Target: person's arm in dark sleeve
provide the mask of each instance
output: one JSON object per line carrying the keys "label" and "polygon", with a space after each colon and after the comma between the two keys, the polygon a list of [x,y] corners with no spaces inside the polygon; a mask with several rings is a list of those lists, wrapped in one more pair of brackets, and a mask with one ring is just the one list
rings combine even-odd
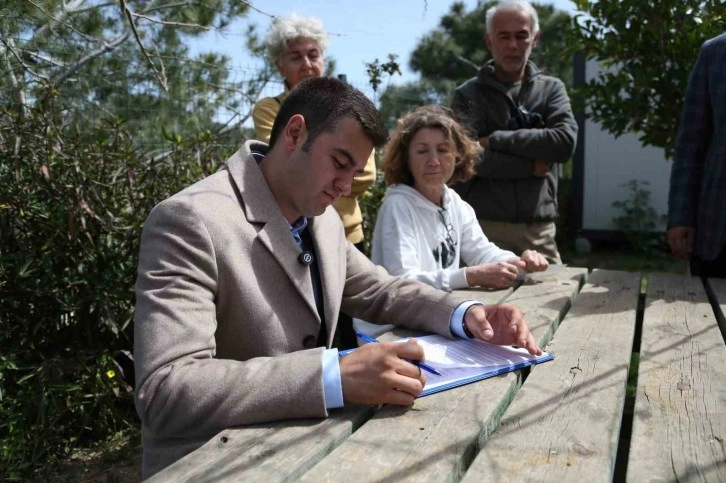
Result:
{"label": "person's arm in dark sleeve", "polygon": [[[500,179],[517,179],[531,177],[533,173],[533,160],[526,157],[485,148],[477,164],[477,175],[483,178]],[[458,89],[454,94],[451,105],[455,119],[462,125],[473,139],[479,139],[478,132],[486,132],[485,121],[475,115],[473,102]]]}
{"label": "person's arm in dark sleeve", "polygon": [[521,129],[513,131],[507,131],[501,130],[491,133],[489,137],[489,144],[492,151],[515,155],[531,160],[538,160],[550,163],[563,163],[569,160],[574,152],[578,128],[571,107],[570,101],[563,83],[558,79],[553,79],[545,111],[542,115],[545,122],[545,127],[540,129]]}
{"label": "person's arm in dark sleeve", "polygon": [[670,181],[668,226],[695,226],[697,207],[707,147],[713,134],[712,115],[712,107],[710,103],[710,88],[708,84],[706,52],[702,50],[693,69],[685,96],[684,103],[676,145]]}

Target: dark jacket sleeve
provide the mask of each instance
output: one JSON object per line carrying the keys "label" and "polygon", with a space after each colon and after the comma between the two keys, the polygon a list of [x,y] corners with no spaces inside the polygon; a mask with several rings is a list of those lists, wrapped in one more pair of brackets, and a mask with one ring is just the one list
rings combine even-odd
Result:
{"label": "dark jacket sleeve", "polygon": [[702,48],[692,72],[686,93],[676,145],[670,181],[668,226],[695,226],[696,222],[698,201],[707,147],[713,134],[713,127],[710,106],[710,91],[707,78],[706,51]]}
{"label": "dark jacket sleeve", "polygon": [[483,178],[498,179],[519,179],[528,178],[533,176],[533,160],[519,155],[495,151],[491,149],[486,149],[480,158],[477,168],[477,175]]}
{"label": "dark jacket sleeve", "polygon": [[501,152],[519,156],[533,160],[540,160],[552,163],[563,163],[569,160],[574,152],[578,127],[574,118],[569,99],[564,85],[559,79],[551,78],[548,82],[545,93],[547,97],[544,113],[545,128],[539,129],[521,129],[514,131],[495,131],[488,137],[491,150],[495,152]]}
{"label": "dark jacket sleeve", "polygon": [[[533,173],[532,159],[514,154],[499,152],[487,148],[482,153],[477,164],[477,175],[484,178],[503,179],[518,179],[530,177]],[[479,138],[477,125],[483,130],[486,125],[486,119],[482,119],[486,112],[482,110],[475,114],[473,103],[471,99],[472,94],[466,95],[460,88],[455,91],[451,105],[452,110],[456,119],[467,131],[470,136],[475,139]]]}

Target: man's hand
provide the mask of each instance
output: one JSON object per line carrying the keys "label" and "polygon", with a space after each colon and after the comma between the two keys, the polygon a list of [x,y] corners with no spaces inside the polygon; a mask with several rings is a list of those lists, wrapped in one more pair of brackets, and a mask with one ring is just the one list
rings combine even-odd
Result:
{"label": "man's hand", "polygon": [[687,260],[692,250],[695,232],[694,227],[682,226],[674,226],[668,229],[667,236],[669,245],[674,256],[678,259]]}
{"label": "man's hand", "polygon": [[525,250],[521,255],[520,260],[526,264],[524,270],[529,273],[533,272],[542,271],[546,270],[549,264],[547,260],[543,255],[538,252],[534,250]]}
{"label": "man's hand", "polygon": [[489,137],[479,137],[478,140],[481,147],[487,149],[489,148]]}
{"label": "man's hand", "polygon": [[424,350],[413,338],[403,343],[392,343],[386,342],[366,344],[339,360],[343,396],[345,403],[368,404],[386,404],[411,405],[424,388],[426,378],[420,368],[404,359],[424,361]]}
{"label": "man's hand", "polygon": [[492,305],[475,305],[469,308],[464,316],[467,327],[476,338],[492,343],[502,345],[514,345],[525,348],[531,355],[541,355],[542,351],[537,345],[519,309],[509,304],[496,304]]}
{"label": "man's hand", "polygon": [[533,160],[533,176],[543,178],[544,176],[545,178],[551,167],[551,163],[546,161],[538,160]]}
{"label": "man's hand", "polygon": [[466,268],[465,272],[467,283],[471,286],[479,286],[487,288],[504,288],[510,286],[517,276],[519,268],[525,269],[525,263],[517,257],[503,262],[486,263]]}

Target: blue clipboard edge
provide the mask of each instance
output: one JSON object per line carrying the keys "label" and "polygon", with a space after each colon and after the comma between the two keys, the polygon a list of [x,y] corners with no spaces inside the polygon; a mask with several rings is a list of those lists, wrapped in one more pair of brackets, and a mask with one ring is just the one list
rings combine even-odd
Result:
{"label": "blue clipboard edge", "polygon": [[529,361],[505,366],[501,366],[496,369],[492,370],[473,376],[455,381],[448,384],[429,389],[424,388],[423,392],[416,398],[424,397],[433,394],[493,377],[504,374],[549,361],[554,360],[554,353],[547,353]]}

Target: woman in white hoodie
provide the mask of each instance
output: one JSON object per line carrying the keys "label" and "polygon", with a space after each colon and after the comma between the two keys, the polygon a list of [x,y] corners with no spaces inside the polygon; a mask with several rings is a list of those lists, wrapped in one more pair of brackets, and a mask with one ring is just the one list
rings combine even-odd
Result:
{"label": "woman in white hoodie", "polygon": [[397,129],[384,151],[383,170],[388,188],[379,212],[372,242],[372,259],[374,263],[384,266],[391,274],[419,280],[446,291],[475,286],[500,289],[508,286],[516,279],[519,271],[531,272],[546,270],[548,263],[544,256],[533,250],[525,250],[519,258],[513,253],[499,248],[487,239],[477,221],[473,208],[446,185],[469,179],[474,173],[474,164],[479,152],[478,143],[467,136],[462,127],[451,118],[442,107],[426,106],[409,111],[400,121]]}
{"label": "woman in white hoodie", "polygon": [[[469,179],[474,173],[474,165],[479,152],[479,144],[468,136],[460,125],[453,120],[443,108],[436,106],[425,106],[411,110],[399,120],[397,128],[384,150],[382,167],[388,187],[378,214],[372,242],[372,261],[384,267],[393,275],[418,280],[446,291],[476,286],[491,288],[503,288],[512,284],[520,271],[527,272],[543,271],[549,266],[546,257],[533,250],[526,250],[518,257],[512,252],[500,249],[485,236],[476,218],[473,208],[446,185]],[[360,332],[377,335],[393,327],[377,325],[354,319],[354,327]]]}

